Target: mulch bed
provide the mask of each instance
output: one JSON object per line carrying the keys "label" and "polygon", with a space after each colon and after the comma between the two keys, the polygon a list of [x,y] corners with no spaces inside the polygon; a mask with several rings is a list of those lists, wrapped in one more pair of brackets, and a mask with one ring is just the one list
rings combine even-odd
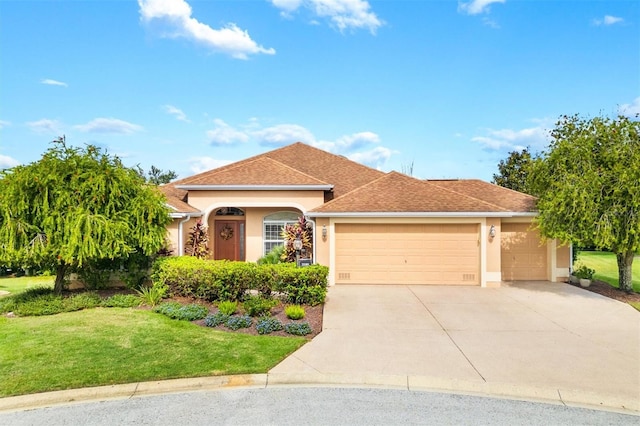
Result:
{"label": "mulch bed", "polygon": [[[312,332],[304,337],[308,339],[312,339],[322,331],[323,311],[324,304],[313,306],[303,305],[305,312],[305,316],[303,319],[294,321],[287,317],[284,310],[287,304],[280,303],[270,311],[272,316],[276,318],[283,324],[287,324],[291,322],[301,323],[307,322],[311,328]],[[208,303],[194,298],[180,297],[172,297],[174,298],[164,299],[163,303],[174,301],[186,305],[195,303],[206,306],[211,314],[218,312],[217,307],[212,303]],[[237,330],[231,330],[222,325],[211,329],[228,332],[255,335],[260,335],[254,326],[260,318],[254,318],[252,326],[248,328],[241,328]],[[124,289],[111,288],[98,291],[101,297],[106,298],[118,294],[136,294],[133,291]],[[274,336],[297,337],[282,330],[273,332],[267,335]],[[204,320],[192,321],[195,324],[205,327]],[[143,306],[139,309],[152,310],[149,307]],[[71,292],[79,292],[84,290],[73,290]],[[241,308],[241,302],[237,305]]]}
{"label": "mulch bed", "polygon": [[627,293],[616,288],[612,286],[605,282],[594,280],[589,287],[584,288],[579,285],[581,284],[569,284],[579,288],[599,294],[609,298],[617,300],[625,303],[634,302],[640,302],[640,293]]}

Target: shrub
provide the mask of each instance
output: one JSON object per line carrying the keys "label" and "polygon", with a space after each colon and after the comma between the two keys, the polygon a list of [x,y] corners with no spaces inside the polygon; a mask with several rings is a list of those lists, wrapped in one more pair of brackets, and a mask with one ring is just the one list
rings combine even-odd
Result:
{"label": "shrub", "polygon": [[223,301],[218,304],[218,308],[220,312],[227,315],[228,316],[232,315],[236,312],[237,306],[237,302],[233,301]]}
{"label": "shrub", "polygon": [[84,293],[77,294],[63,300],[65,307],[65,312],[94,308],[100,305],[102,301],[99,295],[95,293],[87,292],[82,292]]}
{"label": "shrub", "polygon": [[264,317],[257,322],[256,327],[259,334],[268,334],[272,332],[282,330],[284,325],[276,318],[272,317]]}
{"label": "shrub", "polygon": [[284,245],[279,245],[274,247],[266,254],[262,257],[257,260],[257,265],[277,264],[283,262],[282,258],[284,251]]}
{"label": "shrub", "polygon": [[100,297],[94,293],[80,293],[67,298],[55,294],[51,291],[47,292],[36,291],[25,297],[23,293],[15,296],[11,302],[2,306],[2,311],[5,312],[13,311],[16,315],[23,316],[35,316],[52,315],[65,312],[70,312],[89,308],[93,308],[100,305],[101,301]]}
{"label": "shrub", "polygon": [[16,315],[23,316],[38,316],[58,314],[65,311],[64,299],[60,296],[59,296],[52,293],[40,295],[26,301],[17,303],[13,310]]}
{"label": "shrub", "polygon": [[215,261],[199,259],[192,256],[179,256],[181,257],[161,258],[155,261],[153,265],[152,280],[154,284],[166,284],[173,295],[192,297],[212,302],[222,300],[241,300],[247,290],[257,290],[267,297],[273,291],[284,293],[286,299],[289,303],[314,305],[325,302],[328,268],[319,264],[297,269],[295,265],[284,263],[259,265],[245,262]]}
{"label": "shrub", "polygon": [[275,300],[271,299],[267,299],[260,296],[250,296],[243,304],[244,310],[248,315],[253,317],[260,316],[268,315],[271,309],[279,303]]}
{"label": "shrub", "polygon": [[305,314],[305,312],[304,308],[298,305],[290,305],[285,308],[285,313],[288,318],[294,320],[298,320],[304,318]]}
{"label": "shrub", "polygon": [[182,305],[176,302],[171,302],[167,303],[164,303],[157,306],[152,310],[155,312],[160,313],[173,319],[180,320],[192,321],[204,318],[207,316],[208,312],[207,308],[201,305],[194,304],[188,305]]}
{"label": "shrub", "polygon": [[169,287],[161,284],[155,283],[149,287],[144,287],[137,291],[142,304],[152,307],[156,306],[165,296]]}
{"label": "shrub", "polygon": [[285,331],[290,334],[301,336],[309,334],[312,332],[310,325],[306,322],[302,323],[290,323],[285,325]]}
{"label": "shrub", "polygon": [[581,265],[575,270],[574,275],[579,279],[585,279],[592,280],[595,273],[595,270],[587,267],[586,265]]}
{"label": "shrub", "polygon": [[112,270],[114,266],[114,261],[107,259],[101,259],[99,260],[95,260],[85,264],[76,270],[78,278],[84,285],[87,290],[98,290],[107,288]]}
{"label": "shrub", "polygon": [[114,307],[125,308],[136,307],[141,304],[141,300],[138,296],[131,294],[116,294],[102,301],[101,306],[106,307]]}
{"label": "shrub", "polygon": [[324,302],[326,295],[328,268],[321,265],[314,265],[299,268],[294,265],[287,264],[272,265],[274,269],[276,284],[275,290],[285,294],[287,302],[297,304],[308,304],[313,306]]}
{"label": "shrub", "polygon": [[218,325],[226,323],[229,320],[230,316],[221,312],[217,312],[217,313],[210,315],[206,316],[204,321],[206,326],[209,327],[217,327]]}
{"label": "shrub", "polygon": [[247,328],[251,326],[253,322],[253,320],[250,316],[246,315],[240,316],[233,316],[229,318],[225,323],[226,327],[232,330],[237,330],[241,328]]}

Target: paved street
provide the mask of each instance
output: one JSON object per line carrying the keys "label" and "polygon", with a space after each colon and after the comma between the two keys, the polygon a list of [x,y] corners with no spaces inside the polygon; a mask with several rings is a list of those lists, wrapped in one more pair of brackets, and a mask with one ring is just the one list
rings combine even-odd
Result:
{"label": "paved street", "polygon": [[637,425],[640,418],[630,415],[547,404],[459,395],[401,390],[341,388],[274,387],[263,389],[240,389],[171,394],[88,403],[0,414],[0,424],[13,426],[28,425],[152,425],[201,425],[206,424],[249,425],[342,425],[400,424],[511,425],[589,424],[594,425]]}

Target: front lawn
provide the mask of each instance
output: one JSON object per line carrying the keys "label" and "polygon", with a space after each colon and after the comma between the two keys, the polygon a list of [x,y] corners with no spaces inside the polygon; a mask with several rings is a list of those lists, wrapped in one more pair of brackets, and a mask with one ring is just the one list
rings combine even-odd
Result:
{"label": "front lawn", "polygon": [[304,338],[244,335],[207,329],[185,321],[177,321],[149,311],[117,308],[98,308],[43,317],[0,318],[0,397],[64,389],[175,378],[252,373],[264,373],[306,342]]}
{"label": "front lawn", "polygon": [[12,294],[21,292],[29,288],[38,287],[48,287],[53,288],[55,277],[51,276],[25,276],[20,278],[8,277],[0,277],[0,291],[6,291]]}
{"label": "front lawn", "polygon": [[[609,252],[591,251],[581,251],[578,255],[578,260],[576,264],[581,263],[596,271],[594,279],[606,282],[618,289],[619,285],[617,263],[615,254]],[[632,268],[632,281],[634,292],[640,292],[640,259],[636,256]]]}

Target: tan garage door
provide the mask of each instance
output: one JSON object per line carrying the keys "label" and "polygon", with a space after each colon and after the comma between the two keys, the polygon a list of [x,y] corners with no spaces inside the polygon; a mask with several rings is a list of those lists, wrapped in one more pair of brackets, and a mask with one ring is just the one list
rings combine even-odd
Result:
{"label": "tan garage door", "polygon": [[336,224],[335,238],[336,258],[336,284],[446,284],[479,285],[480,250],[479,246],[478,225],[474,224],[442,225],[426,224]]}
{"label": "tan garage door", "polygon": [[504,224],[503,222],[501,232],[501,259],[502,279],[506,281],[539,280],[547,280],[547,251],[546,244],[540,246],[540,240],[538,231],[534,230],[530,230],[531,224]]}

